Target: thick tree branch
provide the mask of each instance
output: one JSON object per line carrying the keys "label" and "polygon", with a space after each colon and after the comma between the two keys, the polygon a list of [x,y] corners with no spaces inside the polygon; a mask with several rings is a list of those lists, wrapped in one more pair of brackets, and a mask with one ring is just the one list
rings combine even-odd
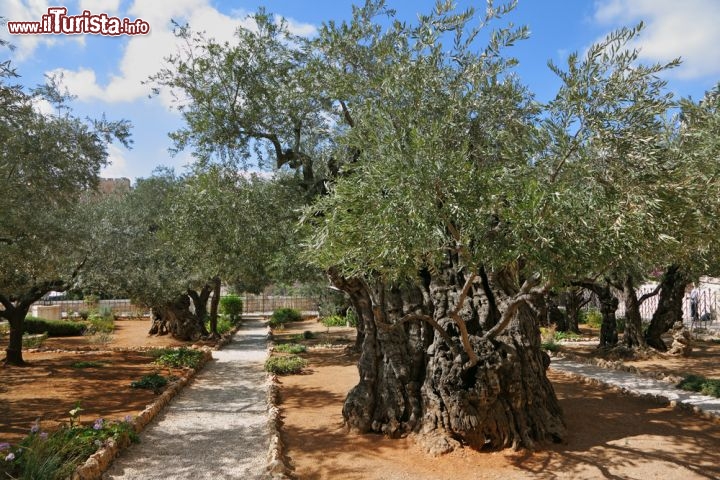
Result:
{"label": "thick tree branch", "polygon": [[643,302],[652,297],[658,295],[661,289],[662,285],[658,284],[656,288],[651,292],[642,295],[638,300],[638,305],[642,305]]}
{"label": "thick tree branch", "polygon": [[340,104],[343,112],[343,116],[348,125],[353,128],[355,127],[355,123],[352,117],[346,104],[343,100],[340,100]]}
{"label": "thick tree branch", "polygon": [[489,340],[494,338],[507,327],[515,314],[520,304],[525,303],[530,304],[531,300],[538,295],[544,293],[548,287],[547,285],[540,289],[535,288],[539,283],[540,277],[537,273],[525,281],[518,294],[513,297],[508,304],[503,313],[501,320],[483,336],[483,340]]}

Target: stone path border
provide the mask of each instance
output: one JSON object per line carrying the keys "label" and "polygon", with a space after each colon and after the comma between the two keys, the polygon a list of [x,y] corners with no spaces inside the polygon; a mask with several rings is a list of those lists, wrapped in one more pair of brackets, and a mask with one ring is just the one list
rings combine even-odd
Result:
{"label": "stone path border", "polygon": [[616,389],[620,392],[653,400],[660,403],[669,404],[673,407],[691,411],[707,419],[720,420],[720,399],[679,389],[666,379],[659,379],[633,372],[605,368],[582,362],[554,356],[551,361],[550,368],[577,378],[582,381]]}

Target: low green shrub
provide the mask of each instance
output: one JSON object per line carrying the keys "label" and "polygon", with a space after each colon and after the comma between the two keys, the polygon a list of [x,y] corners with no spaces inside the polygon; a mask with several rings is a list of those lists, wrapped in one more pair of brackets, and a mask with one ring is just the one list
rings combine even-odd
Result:
{"label": "low green shrub", "polygon": [[[229,318],[222,316],[218,316],[217,323],[217,333],[221,335],[231,330],[235,327],[236,323]],[[208,319],[205,323],[205,326],[208,331],[210,331],[210,322]]]}
{"label": "low green shrub", "polygon": [[288,356],[274,356],[267,359],[264,367],[266,371],[276,374],[296,374],[301,372],[306,365],[305,360],[295,355],[290,355]]}
{"label": "low green shrub", "polygon": [[243,308],[243,302],[241,297],[237,295],[232,294],[220,298],[220,305],[219,303],[220,312],[228,316],[233,323],[239,321],[242,314]]}
{"label": "low green shrub", "polygon": [[541,348],[542,348],[547,351],[556,352],[560,350],[560,345],[558,344],[553,340],[548,340],[550,341],[546,341],[541,344]]}
{"label": "low green shrub", "polygon": [[276,351],[285,353],[296,354],[306,352],[307,348],[303,345],[298,344],[294,343],[287,343],[285,344],[279,344],[274,347]]}
{"label": "low green shrub", "polygon": [[102,419],[97,419],[92,426],[84,426],[73,423],[62,426],[58,429],[49,433],[42,431],[37,423],[31,427],[31,433],[15,446],[5,443],[0,443],[0,478],[63,480],[71,477],[76,468],[110,439],[120,444],[140,441],[128,416],[124,422],[107,422]]}
{"label": "low green shrub", "polygon": [[41,346],[44,341],[48,338],[48,334],[46,332],[41,334],[24,334],[22,338],[22,344],[23,348],[35,348]]}
{"label": "low green shrub", "polygon": [[602,324],[602,315],[599,310],[595,309],[589,309],[584,316],[585,322],[589,327],[596,328],[600,328]]}
{"label": "low green shrub", "polygon": [[155,358],[155,363],[162,366],[180,368],[185,367],[194,368],[198,367],[203,357],[203,352],[199,350],[182,347],[178,349],[166,348],[168,349],[160,349],[151,351],[151,355]]}
{"label": "low green shrub", "polygon": [[676,386],[679,388],[688,391],[692,391],[702,393],[702,394],[715,397],[720,398],[720,379],[711,379],[698,375],[688,375]]}
{"label": "low green shrub", "polygon": [[296,309],[290,308],[281,308],[274,311],[269,321],[270,326],[274,328],[289,322],[296,322],[302,320],[302,316],[300,311]]}
{"label": "low green shrub", "polygon": [[65,321],[47,320],[29,316],[24,320],[24,333],[33,334],[40,334],[47,333],[49,337],[62,337],[79,336],[83,335],[87,327],[85,323],[79,322]]}
{"label": "low green shrub", "polygon": [[97,314],[91,314],[88,318],[89,325],[85,334],[107,333],[112,333],[115,328],[114,319],[112,315],[108,316],[105,316]]}
{"label": "low green shrub", "polygon": [[145,375],[139,380],[130,383],[131,388],[137,388],[148,389],[152,390],[156,393],[159,393],[162,388],[168,384],[168,378],[156,373]]}

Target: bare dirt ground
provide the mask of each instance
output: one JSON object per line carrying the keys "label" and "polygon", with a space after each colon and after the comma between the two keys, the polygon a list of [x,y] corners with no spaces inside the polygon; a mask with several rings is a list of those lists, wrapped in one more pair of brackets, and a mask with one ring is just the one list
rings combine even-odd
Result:
{"label": "bare dirt ground", "polygon": [[[130,388],[130,383],[156,371],[168,376],[168,369],[159,370],[158,366],[152,364],[153,358],[139,350],[144,348],[176,346],[185,344],[167,336],[153,337],[147,335],[150,325],[149,319],[122,319],[115,322],[116,328],[109,345],[101,345],[92,342],[90,337],[51,338],[46,340],[40,349],[25,351],[23,356],[28,365],[23,367],[0,367],[0,442],[15,442],[27,435],[32,424],[39,419],[43,428],[51,428],[59,423],[69,421],[69,412],[79,402],[83,410],[79,418],[82,423],[90,423],[100,417],[110,420],[121,420],[127,415],[138,415],[157,395],[150,390]],[[77,362],[98,362],[99,366],[78,368]],[[171,371],[170,374],[181,375],[182,371]]]}
{"label": "bare dirt ground", "polygon": [[[481,452],[466,448],[441,457],[429,457],[410,438],[395,440],[376,435],[358,435],[347,433],[342,424],[341,407],[347,391],[357,382],[356,357],[339,348],[320,348],[303,355],[310,363],[304,374],[280,377],[281,407],[283,422],[283,437],[298,479],[391,479],[438,480],[462,478],[507,480],[532,478],[545,479],[720,479],[720,426],[714,422],[641,399],[623,395],[601,388],[583,384],[562,374],[551,371],[550,375],[564,411],[569,434],[566,444],[548,445],[538,452]],[[661,357],[645,361],[645,368],[663,367],[697,371],[706,375],[718,377],[719,345],[708,343],[702,345],[684,367],[681,360],[669,364]],[[328,329],[312,320],[289,326],[278,334],[280,340],[289,339],[308,329],[317,333],[315,343],[321,345],[344,335],[352,336],[352,329]]]}

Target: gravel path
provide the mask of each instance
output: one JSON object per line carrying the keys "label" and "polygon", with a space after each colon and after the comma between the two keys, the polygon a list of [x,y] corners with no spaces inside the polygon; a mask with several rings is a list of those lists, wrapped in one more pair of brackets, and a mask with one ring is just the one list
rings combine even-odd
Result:
{"label": "gravel path", "polygon": [[591,378],[606,384],[621,388],[635,395],[650,395],[663,397],[670,401],[698,408],[713,415],[720,416],[720,399],[678,389],[668,382],[626,372],[608,369],[560,358],[553,358],[551,362],[551,368],[559,371]]}
{"label": "gravel path", "polygon": [[230,344],[218,351],[213,351],[213,359],[197,376],[141,434],[141,442],[124,451],[102,478],[107,479],[160,480],[194,479],[255,479],[264,477],[269,443],[269,433],[267,425],[267,386],[263,364],[267,354],[267,329],[259,320],[245,322]]}

